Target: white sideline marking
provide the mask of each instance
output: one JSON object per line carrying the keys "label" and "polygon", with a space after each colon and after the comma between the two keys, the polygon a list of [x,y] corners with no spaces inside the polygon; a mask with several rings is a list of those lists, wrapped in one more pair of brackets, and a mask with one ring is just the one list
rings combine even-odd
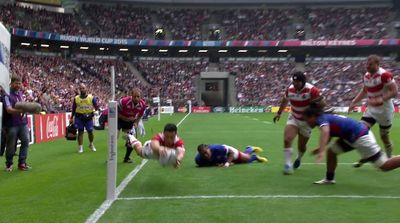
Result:
{"label": "white sideline marking", "polygon": [[[301,165],[326,165],[326,163],[322,162],[320,163],[301,163]],[[352,165],[355,163],[338,163],[338,165]],[[365,165],[371,165],[368,163],[364,163],[366,164],[362,164]]]}
{"label": "white sideline marking", "polygon": [[[128,184],[137,174],[144,166],[148,161],[147,159],[143,159],[140,165],[135,167],[135,169],[128,174],[128,175],[121,183],[116,189],[116,195],[117,199],[116,200],[120,200],[119,199],[118,197]],[[90,216],[86,221],[85,223],[96,223],[104,214],[111,206],[115,200],[110,200],[105,200],[96,211],[92,214]],[[183,118],[177,125],[178,127],[191,113],[186,114]]]}
{"label": "white sideline marking", "polygon": [[196,196],[165,196],[143,197],[135,197],[117,198],[117,200],[131,201],[134,200],[181,200],[188,199],[186,200],[193,199],[400,199],[400,196],[368,195],[198,195]]}
{"label": "white sideline marking", "polygon": [[268,124],[273,124],[271,122],[267,121],[263,121],[263,123]]}

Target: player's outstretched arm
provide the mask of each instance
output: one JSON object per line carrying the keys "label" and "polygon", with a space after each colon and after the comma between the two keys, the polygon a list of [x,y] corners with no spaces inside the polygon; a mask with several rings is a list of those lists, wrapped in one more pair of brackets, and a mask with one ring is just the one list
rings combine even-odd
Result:
{"label": "player's outstretched arm", "polygon": [[321,162],[324,157],[325,151],[326,151],[326,147],[330,140],[330,129],[328,125],[325,125],[320,127],[320,138],[319,147],[313,151],[313,154],[316,155],[316,163],[317,163]]}
{"label": "player's outstretched arm", "polygon": [[364,98],[367,96],[367,92],[364,86],[360,91],[355,98],[354,98],[349,106],[348,111],[348,113],[352,111],[357,104]]}

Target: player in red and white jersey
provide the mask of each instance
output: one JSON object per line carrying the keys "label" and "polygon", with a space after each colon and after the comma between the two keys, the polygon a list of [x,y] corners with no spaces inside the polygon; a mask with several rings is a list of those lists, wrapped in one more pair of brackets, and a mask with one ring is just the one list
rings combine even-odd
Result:
{"label": "player in red and white jersey", "polygon": [[141,142],[136,139],[133,135],[129,135],[129,139],[130,143],[136,151],[137,155],[141,157],[146,159],[150,159],[159,160],[160,164],[164,166],[171,165],[176,168],[180,167],[185,154],[184,141],[177,136],[178,130],[176,124],[166,124],[163,132],[155,135],[152,139],[145,142],[143,146]]}
{"label": "player in red and white jersey", "polygon": [[[323,99],[320,95],[320,90],[311,84],[306,82],[306,76],[301,72],[295,72],[292,77],[292,83],[286,91],[284,96],[281,102],[279,110],[274,118],[274,122],[279,121],[281,114],[290,102],[292,112],[289,115],[284,132],[284,153],[285,159],[284,170],[284,174],[292,174],[293,168],[296,169],[300,166],[302,157],[306,150],[306,145],[309,139],[312,130],[303,119],[303,111],[309,107],[311,103],[318,103],[323,104]],[[298,155],[292,167],[292,143],[297,134],[298,136]]]}
{"label": "player in red and white jersey", "polygon": [[130,95],[121,98],[118,103],[118,130],[122,130],[125,134],[124,137],[126,140],[126,153],[124,159],[124,163],[132,163],[130,156],[133,150],[133,148],[129,145],[128,136],[130,131],[133,127],[137,128],[146,108],[146,104],[141,95],[141,91],[137,88],[131,89]]}
{"label": "player in red and white jersey", "polygon": [[[381,141],[384,143],[386,154],[391,158],[392,152],[392,144],[389,135],[394,115],[394,106],[392,101],[397,95],[398,87],[391,73],[380,67],[381,58],[376,55],[370,55],[368,58],[366,67],[367,71],[363,78],[363,82],[364,86],[355,98],[354,98],[349,107],[349,112],[353,110],[354,108],[362,99],[367,97],[367,109],[361,119],[367,126],[372,127],[375,123],[379,123]],[[359,162],[354,165],[354,167],[359,167],[363,164]]]}

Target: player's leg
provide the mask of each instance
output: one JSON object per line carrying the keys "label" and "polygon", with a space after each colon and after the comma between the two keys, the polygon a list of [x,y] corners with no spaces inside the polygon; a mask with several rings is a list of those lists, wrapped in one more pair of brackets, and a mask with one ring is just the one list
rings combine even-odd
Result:
{"label": "player's leg", "polygon": [[286,174],[292,174],[293,170],[292,169],[292,155],[293,151],[292,147],[292,143],[294,139],[298,133],[298,128],[296,125],[292,124],[287,124],[284,131],[284,157],[285,161],[283,173]]}
{"label": "player's leg", "polygon": [[93,142],[94,140],[94,124],[92,119],[85,121],[85,127],[88,134],[89,146],[90,149],[95,152],[96,150],[96,149]]}
{"label": "player's leg", "polygon": [[385,151],[388,157],[390,158],[392,156],[392,152],[393,148],[392,147],[392,143],[389,136],[391,125],[383,126],[381,125],[379,126],[380,130],[380,136],[385,148]]}
{"label": "player's leg", "polygon": [[293,168],[295,169],[299,168],[301,164],[301,160],[305,153],[307,148],[306,146],[311,135],[312,130],[311,127],[309,127],[307,123],[303,121],[298,121],[298,126],[299,130],[298,135],[298,154],[293,164]]}
{"label": "player's leg", "polygon": [[83,120],[79,117],[77,116],[76,115],[74,121],[76,122],[74,123],[76,127],[78,130],[78,147],[79,145],[78,153],[82,153],[83,151],[83,140],[84,128],[85,126]]}
{"label": "player's leg", "polygon": [[[376,121],[376,120],[373,116],[369,110],[367,110],[363,115],[362,119],[361,117],[361,122],[363,123],[370,128],[371,128],[375,125]],[[365,162],[364,160],[359,160],[353,164],[353,167],[358,168],[362,166]]]}
{"label": "player's leg", "polygon": [[250,156],[251,158],[250,162],[254,162],[252,161],[256,160],[260,162],[268,162],[268,159],[265,157],[258,155],[254,154],[263,152],[263,149],[259,147],[253,146],[247,146],[244,151],[245,152],[240,152],[242,153]]}
{"label": "player's leg", "polygon": [[301,164],[301,160],[305,153],[307,148],[306,149],[307,142],[308,144],[309,137],[304,136],[303,134],[299,133],[298,136],[298,155],[296,159],[293,164],[293,168],[295,169],[299,168]]}
{"label": "player's leg", "polygon": [[386,154],[387,153],[382,152],[381,148],[380,147],[377,143],[375,138],[372,132],[370,130],[369,134],[362,137],[356,141],[356,145],[362,157],[364,162],[371,162],[378,168],[384,171],[389,171],[400,167],[400,156],[393,157],[389,159]]}
{"label": "player's leg", "polygon": [[123,162],[126,163],[131,163],[133,162],[130,156],[133,150],[134,150],[130,142],[129,136],[129,132],[132,128],[133,126],[133,122],[127,122],[120,119],[118,119],[118,130],[122,130],[123,138],[126,142],[125,144],[126,150],[126,154],[125,154]]}
{"label": "player's leg", "polygon": [[389,171],[400,167],[400,156],[394,156],[389,159],[381,166],[379,168],[384,171]]}

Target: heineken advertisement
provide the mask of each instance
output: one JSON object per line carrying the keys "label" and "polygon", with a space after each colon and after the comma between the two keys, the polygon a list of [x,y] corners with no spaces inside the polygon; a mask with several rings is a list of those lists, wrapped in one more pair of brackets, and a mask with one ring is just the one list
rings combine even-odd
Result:
{"label": "heineken advertisement", "polygon": [[257,106],[253,106],[251,107],[229,107],[229,113],[261,113],[265,112],[265,107]]}

